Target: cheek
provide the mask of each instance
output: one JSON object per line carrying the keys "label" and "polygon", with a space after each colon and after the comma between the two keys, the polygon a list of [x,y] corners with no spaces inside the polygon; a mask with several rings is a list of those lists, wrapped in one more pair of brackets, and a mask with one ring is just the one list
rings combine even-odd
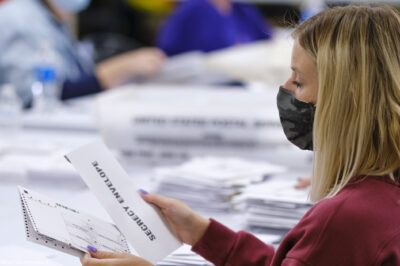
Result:
{"label": "cheek", "polygon": [[309,87],[304,87],[302,88],[297,88],[294,94],[295,97],[299,100],[305,102],[310,102],[314,103],[314,95],[312,89]]}
{"label": "cheek", "polygon": [[315,85],[311,87],[309,91],[309,102],[314,103],[312,104],[316,104],[317,99],[318,95],[318,84],[313,84]]}

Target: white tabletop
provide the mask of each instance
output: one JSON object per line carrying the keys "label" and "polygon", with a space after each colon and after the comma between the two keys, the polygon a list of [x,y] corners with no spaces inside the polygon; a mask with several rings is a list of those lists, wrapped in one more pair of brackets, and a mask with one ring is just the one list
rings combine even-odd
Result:
{"label": "white tabletop", "polygon": [[[23,186],[48,196],[58,201],[64,202],[70,206],[103,219],[111,221],[107,213],[79,178],[59,179],[48,177],[42,180],[29,178],[18,175],[22,170],[12,166],[9,173],[0,171],[0,255],[3,247],[15,246],[52,255],[50,260],[59,264],[68,266],[81,265],[77,258],[26,241],[21,206],[17,186]],[[57,119],[39,117],[27,116],[23,120],[25,124],[18,134],[0,142],[0,161],[11,152],[15,152],[17,157],[28,154],[23,160],[27,160],[36,154],[44,157],[52,149],[63,151],[70,150],[93,140],[100,138],[100,134],[96,129],[96,125],[90,112],[82,112],[78,122],[74,123],[75,119],[64,120],[72,123],[60,127],[54,122],[64,118],[62,113],[56,113]],[[131,177],[136,186],[151,191],[153,186],[150,176],[155,166],[139,162],[133,162],[128,159],[120,157],[120,161]],[[299,165],[299,175],[304,174],[309,168],[310,161],[301,166],[305,157],[299,158],[296,152],[286,151],[279,153],[275,153],[265,156],[276,162],[292,166]],[[201,213],[203,216],[215,218],[236,231],[244,228],[243,213]],[[33,265],[28,260],[11,265]],[[66,112],[66,117],[78,117],[76,112],[70,113]],[[0,265],[9,265],[9,262],[2,262],[0,257]],[[8,145],[13,149],[1,149]]]}

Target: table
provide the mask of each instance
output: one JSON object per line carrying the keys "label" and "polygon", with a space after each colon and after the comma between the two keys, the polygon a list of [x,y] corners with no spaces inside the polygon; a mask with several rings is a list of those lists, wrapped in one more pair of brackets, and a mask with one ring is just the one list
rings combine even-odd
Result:
{"label": "table", "polygon": [[[5,178],[4,174],[0,174],[0,247],[12,245],[46,253],[54,254],[51,260],[61,265],[76,266],[81,265],[77,258],[26,241],[21,208],[17,188],[18,184],[43,194],[100,218],[111,221],[109,216],[96,199],[94,195],[87,189],[82,180],[72,179],[68,181],[32,180],[25,178]],[[31,152],[35,152],[35,145],[40,146],[42,142],[46,144],[65,145],[62,149],[66,149],[68,145],[72,148],[85,144],[101,137],[97,129],[91,112],[86,110],[81,113],[80,121],[88,121],[88,123],[81,122],[77,123],[74,119],[70,119],[71,124],[61,123],[62,127],[56,125],[55,121],[62,119],[62,115],[55,120],[51,115],[49,120],[39,116],[36,120],[31,117],[25,117],[25,123],[19,135],[15,137],[18,142],[32,142]],[[136,186],[147,190],[151,189],[150,173],[156,165],[132,162],[128,159],[121,157],[123,166],[128,172]],[[238,212],[224,214],[200,213],[207,217],[211,216],[235,230],[243,229],[242,217],[243,213]],[[290,159],[287,153],[269,154],[270,160],[280,161],[293,167],[295,161],[296,153]],[[299,172],[305,172],[309,171],[309,165],[305,165]],[[71,114],[66,111],[65,116],[72,117],[77,113]],[[0,160],[5,154],[0,153]]]}

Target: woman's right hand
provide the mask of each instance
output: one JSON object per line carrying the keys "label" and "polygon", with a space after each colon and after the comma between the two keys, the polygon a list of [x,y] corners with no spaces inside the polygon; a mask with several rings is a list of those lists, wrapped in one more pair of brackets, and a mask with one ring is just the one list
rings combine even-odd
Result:
{"label": "woman's right hand", "polygon": [[95,72],[98,79],[104,89],[109,89],[124,83],[137,76],[148,77],[157,74],[162,68],[167,57],[159,48],[142,48],[140,49],[123,53],[119,55],[109,58],[97,64]]}
{"label": "woman's right hand", "polygon": [[171,229],[175,232],[176,236],[183,242],[192,246],[198,242],[203,235],[207,228],[210,222],[209,219],[204,218],[195,212],[182,202],[181,201],[154,194],[150,194],[140,189],[140,194],[145,201],[154,205],[158,207],[164,216]]}

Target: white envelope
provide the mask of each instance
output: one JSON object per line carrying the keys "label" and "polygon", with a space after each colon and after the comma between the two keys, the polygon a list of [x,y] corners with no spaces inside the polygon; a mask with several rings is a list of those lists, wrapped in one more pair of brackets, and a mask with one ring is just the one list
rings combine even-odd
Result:
{"label": "white envelope", "polygon": [[72,152],[65,156],[72,164],[109,214],[117,226],[123,233],[130,243],[140,256],[154,264],[162,259],[181,246],[181,243],[172,232],[163,219],[157,208],[145,202],[138,193],[136,188],[130,180],[128,175],[107,148],[100,140],[80,148]]}

